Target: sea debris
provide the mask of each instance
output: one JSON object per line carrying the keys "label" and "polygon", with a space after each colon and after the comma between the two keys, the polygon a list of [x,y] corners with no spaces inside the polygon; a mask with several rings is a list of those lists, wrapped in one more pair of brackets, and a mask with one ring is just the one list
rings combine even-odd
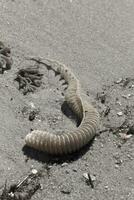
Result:
{"label": "sea debris", "polygon": [[123,114],[123,112],[121,111],[117,113],[118,116],[122,116]]}
{"label": "sea debris", "polygon": [[110,112],[111,109],[108,105],[105,110],[103,112],[103,116],[106,117]]}
{"label": "sea debris", "polygon": [[37,65],[32,65],[25,68],[21,69],[17,72],[17,78],[16,76],[15,81],[19,82],[19,90],[22,90],[24,95],[25,95],[30,92],[34,93],[33,92],[37,89],[36,88],[41,86],[42,82],[42,79],[43,75],[39,70],[39,66]]}
{"label": "sea debris", "polygon": [[96,177],[92,175],[89,175],[91,174],[86,172],[84,173],[83,174],[84,179],[85,178],[87,185],[91,185],[91,188],[94,188],[94,184],[93,183],[96,179]]}
{"label": "sea debris", "polygon": [[40,189],[41,185],[40,187],[39,179],[40,175],[37,170],[35,171],[33,171],[28,175],[24,178],[23,179],[23,180],[18,182],[17,184],[13,184],[9,186],[7,186],[7,180],[5,183],[3,191],[1,195],[0,194],[0,199],[3,200],[27,200],[31,199],[31,198],[38,189]]}
{"label": "sea debris", "polygon": [[126,99],[129,99],[132,95],[133,97],[133,94],[129,94],[125,95],[123,93],[122,97]]}
{"label": "sea debris", "polygon": [[114,82],[117,84],[119,84],[123,82],[123,80],[124,79],[120,78],[116,81]]}
{"label": "sea debris", "polygon": [[73,186],[68,183],[66,181],[62,186],[61,184],[60,191],[62,193],[68,195],[70,194],[73,188],[71,187]]}
{"label": "sea debris", "polygon": [[3,74],[5,70],[7,70],[11,69],[11,67],[13,63],[13,62],[12,58],[10,54],[11,54],[11,49],[10,48],[5,46],[3,42],[0,41],[0,74]]}
{"label": "sea debris", "polygon": [[106,100],[106,94],[103,92],[99,92],[101,93],[97,93],[97,99],[101,101],[102,104],[104,104]]}
{"label": "sea debris", "polygon": [[131,126],[130,126],[127,132],[128,136],[129,134],[134,135],[134,124]]}
{"label": "sea debris", "polygon": [[122,138],[120,139],[127,140],[132,137],[132,134],[120,133],[119,132],[119,136]]}
{"label": "sea debris", "polygon": [[68,165],[68,164],[69,163],[65,162],[61,164],[61,167],[64,167]]}

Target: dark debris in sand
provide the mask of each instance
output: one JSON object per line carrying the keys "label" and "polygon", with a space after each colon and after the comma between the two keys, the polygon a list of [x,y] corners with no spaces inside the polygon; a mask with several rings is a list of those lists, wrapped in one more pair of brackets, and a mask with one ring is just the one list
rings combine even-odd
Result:
{"label": "dark debris in sand", "polygon": [[11,56],[11,49],[9,47],[5,46],[3,42],[0,41],[0,74],[3,74],[4,72],[5,71],[11,69],[12,63],[13,65],[13,60]]}
{"label": "dark debris in sand", "polygon": [[[113,133],[123,137],[121,138],[126,139],[124,138],[128,139],[130,135],[134,134],[134,114],[133,116],[134,110],[134,104],[133,106],[134,98],[134,79],[132,78],[120,78],[120,79],[114,82],[113,84],[106,86],[103,87],[102,92],[98,93],[96,98],[98,102],[98,108],[101,114],[101,118],[103,122],[105,128],[112,132]],[[126,137],[124,137],[124,134],[126,134]]]}
{"label": "dark debris in sand", "polygon": [[39,181],[41,174],[39,173],[35,174],[31,173],[29,175],[25,177],[22,181],[16,184],[13,184],[8,186],[6,182],[1,195],[0,198],[2,200],[27,200],[31,199],[31,198],[38,189],[40,189],[41,186]]}
{"label": "dark debris in sand", "polygon": [[34,93],[33,92],[38,88],[36,87],[40,87],[42,83],[42,79],[43,75],[39,70],[39,66],[37,65],[31,65],[27,67],[19,70],[17,73],[17,75],[15,79],[19,84],[19,90],[22,90],[23,94],[25,95],[30,92]]}

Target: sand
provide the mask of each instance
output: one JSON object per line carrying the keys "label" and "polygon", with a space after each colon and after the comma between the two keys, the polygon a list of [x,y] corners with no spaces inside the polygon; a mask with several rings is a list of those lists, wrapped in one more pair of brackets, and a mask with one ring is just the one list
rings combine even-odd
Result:
{"label": "sand", "polygon": [[[31,62],[26,61],[25,57],[30,56],[42,56],[58,60],[71,68],[80,81],[84,93],[89,95],[89,99],[99,110],[100,104],[96,98],[97,93],[102,92],[104,85],[111,85],[120,78],[133,77],[134,69],[133,63],[134,57],[134,5],[133,1],[118,0],[114,1],[102,0],[82,0],[84,1],[73,0],[0,0],[0,39],[5,44],[11,48],[11,54],[14,61],[12,68],[3,74],[0,74],[0,121],[1,126],[0,135],[0,187],[2,192],[5,181],[10,185],[16,183],[24,178],[30,173],[32,168],[39,170],[42,169],[42,175],[39,180],[41,187],[30,199],[34,200],[38,199],[43,200],[57,200],[61,199],[68,200],[118,200],[130,200],[134,199],[134,140],[133,136],[124,142],[118,137],[111,132],[107,131],[98,136],[87,148],[71,156],[56,160],[45,153],[38,152],[31,149],[24,148],[25,143],[24,139],[27,133],[32,129],[39,129],[48,130],[52,132],[70,130],[76,126],[71,119],[71,111],[68,117],[62,113],[61,107],[64,100],[62,94],[64,88],[58,78],[54,76],[54,72],[49,72],[44,68],[41,69],[44,74],[42,87],[38,88],[35,92],[24,95],[18,89],[18,83],[14,81],[17,71]],[[28,120],[29,110],[34,106],[41,111],[32,122]],[[94,188],[87,184],[82,173],[90,173],[94,178]],[[113,110],[115,108],[114,99],[108,99]],[[115,98],[123,90],[122,87],[118,90],[118,94],[114,92]],[[120,124],[120,117],[116,117],[116,125]],[[47,174],[46,165],[50,168],[50,172],[49,177]],[[133,108],[133,101],[128,101],[129,106]],[[124,91],[134,93],[132,88]]]}

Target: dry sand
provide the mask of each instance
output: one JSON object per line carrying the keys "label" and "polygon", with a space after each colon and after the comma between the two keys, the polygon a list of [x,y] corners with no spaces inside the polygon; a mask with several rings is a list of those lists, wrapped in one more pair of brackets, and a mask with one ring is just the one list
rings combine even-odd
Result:
{"label": "dry sand", "polygon": [[[24,0],[0,0],[0,40],[11,47],[12,55],[14,62],[12,69],[0,75],[0,122],[1,126],[0,135],[0,183],[1,193],[6,179],[9,184],[17,183],[29,174],[32,168],[39,169],[44,169],[39,180],[42,188],[35,193],[31,199],[50,200],[54,199],[75,200],[134,200],[134,140],[133,136],[125,142],[122,143],[121,139],[110,132],[103,133],[95,139],[91,146],[79,153],[72,156],[72,162],[64,161],[68,163],[62,164],[55,161],[51,164],[54,159],[43,153],[23,148],[25,135],[33,128],[48,129],[53,132],[66,129],[71,129],[75,126],[73,122],[61,112],[61,107],[63,100],[61,93],[63,87],[57,78],[55,78],[53,73],[42,68],[44,75],[43,82],[43,86],[32,94],[24,95],[17,89],[18,85],[13,81],[16,75],[16,72],[26,64],[25,57],[29,55],[36,56],[43,56],[58,60],[70,67],[79,79],[84,93],[89,95],[90,100],[99,108],[100,105],[95,98],[97,93],[102,91],[103,85],[110,85],[121,77],[134,77],[134,2],[131,0],[114,0],[112,1],[106,0]],[[21,113],[30,107],[32,102],[40,110],[40,114],[33,122],[29,121],[27,112]],[[83,173],[90,172],[95,178],[93,190],[84,180]],[[45,164],[50,165],[50,174],[48,178],[46,171]],[[118,94],[114,93],[115,96],[122,92],[123,88],[118,89]],[[116,106],[112,97],[110,105]],[[133,107],[133,101],[130,101],[128,106]],[[116,124],[120,123],[119,116],[116,120]],[[29,157],[28,161],[26,162],[27,157]],[[132,89],[130,93],[134,93]]]}

